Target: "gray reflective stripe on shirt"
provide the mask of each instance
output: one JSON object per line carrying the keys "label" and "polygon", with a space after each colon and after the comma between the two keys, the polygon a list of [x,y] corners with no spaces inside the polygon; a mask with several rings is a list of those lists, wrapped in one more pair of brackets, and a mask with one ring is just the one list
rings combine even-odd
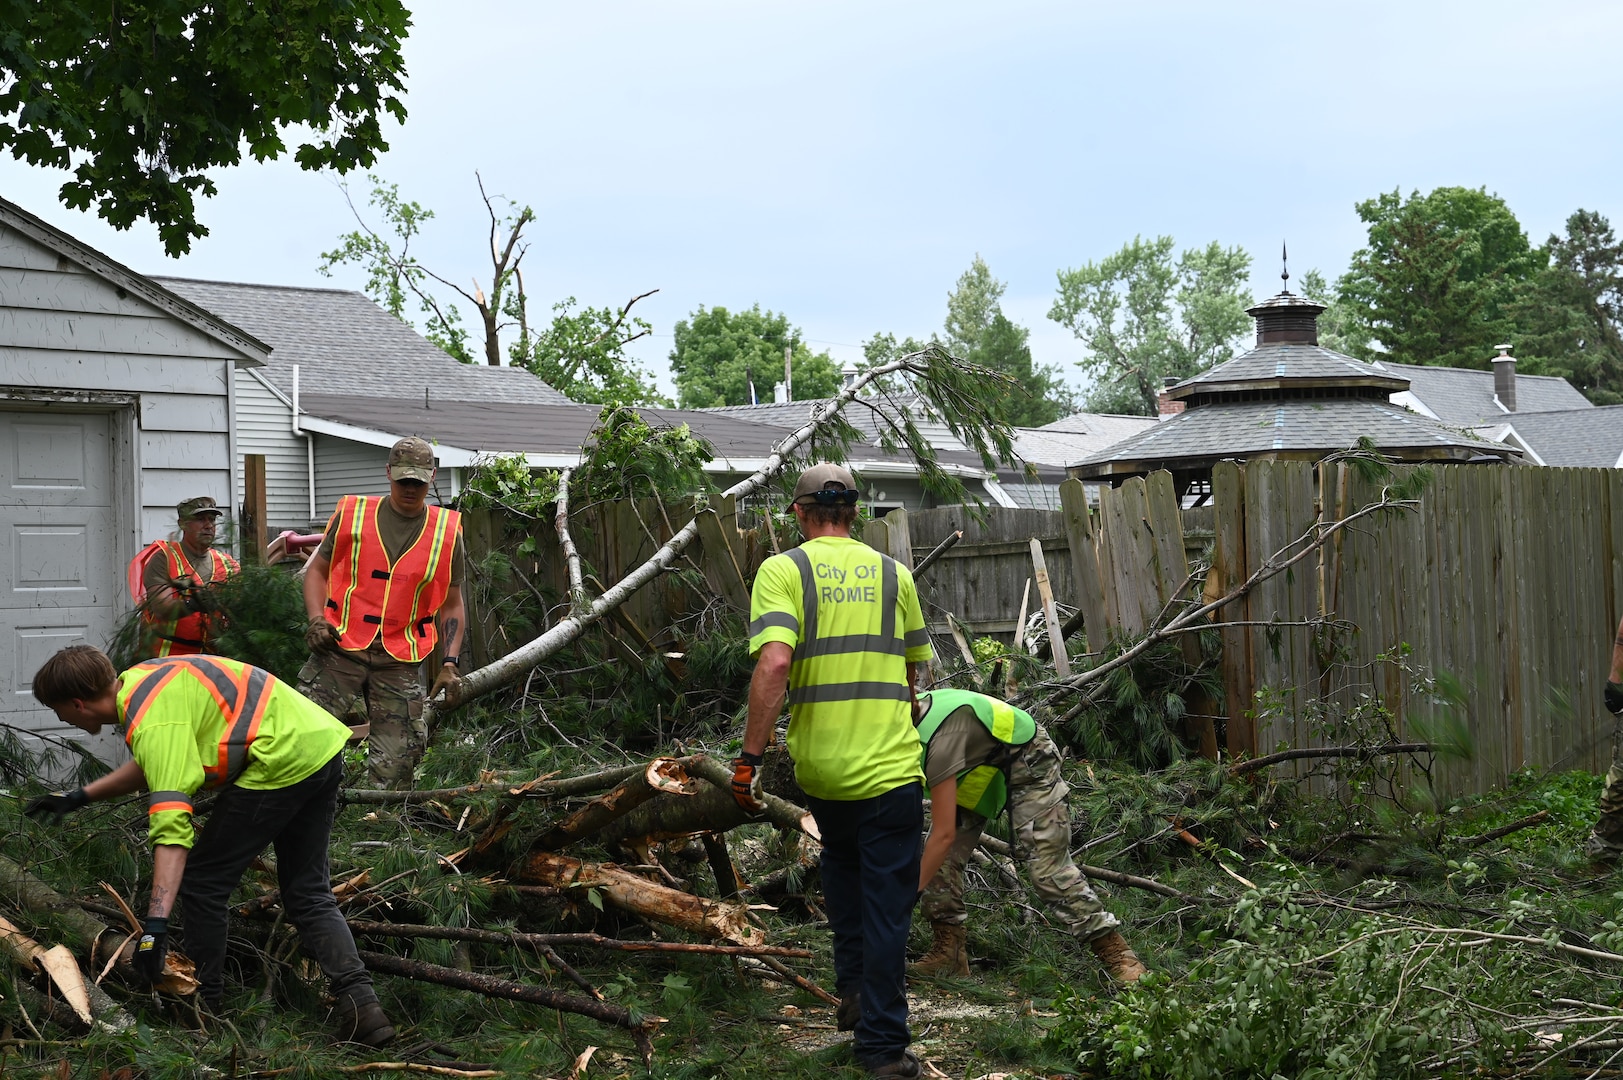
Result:
{"label": "gray reflective stripe on shirt", "polygon": [[262,711],[262,706],[271,688],[272,678],[262,669],[251,667],[249,673],[247,691],[240,709],[232,719],[226,745],[227,755],[226,772],[222,782],[227,783],[235,780],[245,770],[251,730],[254,722]]}
{"label": "gray reflective stripe on shirt", "polygon": [[186,666],[199,677],[207,680],[222,700],[228,715],[237,713],[239,706],[239,697],[237,687],[230,675],[220,664],[209,660],[187,656],[173,659],[175,663]]}
{"label": "gray reflective stripe on shirt", "polygon": [[809,557],[803,549],[796,547],[785,553],[797,568],[800,575],[802,587],[802,626],[799,631],[802,643],[816,641],[817,621],[817,598],[814,573]]}
{"label": "gray reflective stripe on shirt", "polygon": [[797,657],[806,658],[828,655],[868,652],[899,656],[905,654],[905,647],[902,640],[892,636],[861,634],[852,634],[813,640],[796,651]]}
{"label": "gray reflective stripe on shirt", "polygon": [[931,645],[931,640],[927,627],[907,632],[904,639],[905,647],[909,649]]}
{"label": "gray reflective stripe on shirt", "polygon": [[176,790],[150,791],[148,799],[149,811],[154,808],[164,803],[184,803],[188,813],[192,808],[192,797],[190,793]]}
{"label": "gray reflective stripe on shirt", "polygon": [[793,689],[789,692],[788,699],[791,705],[853,700],[872,700],[911,701],[910,689],[903,683],[871,681],[814,685]]}
{"label": "gray reflective stripe on shirt", "polygon": [[749,624],[749,633],[752,638],[768,628],[780,628],[787,629],[798,634],[799,628],[799,623],[793,615],[783,612],[767,612]]}

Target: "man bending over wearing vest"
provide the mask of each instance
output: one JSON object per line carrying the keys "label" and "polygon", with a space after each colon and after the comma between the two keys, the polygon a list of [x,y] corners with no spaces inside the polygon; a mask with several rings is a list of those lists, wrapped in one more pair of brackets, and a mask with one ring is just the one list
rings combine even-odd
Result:
{"label": "man bending over wearing vest", "polygon": [[1008,806],[1011,812],[1015,854],[1026,867],[1037,892],[1077,938],[1087,941],[1113,978],[1125,983],[1135,983],[1147,970],[1119,932],[1120,921],[1104,909],[1070,855],[1071,826],[1067,800],[1069,788],[1061,776],[1059,752],[1043,727],[1029,714],[990,696],[962,690],[938,689],[918,696],[922,715],[918,731],[924,750],[924,769],[931,802],[931,829],[925,845],[920,874],[921,906],[932,926],[933,944],[926,956],[908,968],[911,975],[968,975],[963,870],[988,821]]}
{"label": "man bending over wearing vest", "polygon": [[[37,797],[24,809],[29,816],[64,815],[91,803],[146,790],[154,868],[148,914],[132,961],[138,975],[155,985],[163,976],[171,911],[178,896],[185,919],[185,948],[196,967],[203,1002],[221,1016],[229,898],[245,869],[269,845],[274,846],[282,903],[307,955],[315,959],[331,983],[341,1038],[378,1048],[395,1038],[330,887],[329,842],[343,770],[341,752],[350,732],[337,719],[263,670],[224,657],[194,656],[148,660],[117,676],[108,657],[90,645],[73,645],[53,655],[33,678],[32,693],[64,722],[94,736],[108,723],[121,728],[133,760],[74,792]],[[201,787],[222,789],[205,829],[197,836],[192,817],[192,797]]]}
{"label": "man bending over wearing vest", "polygon": [[307,564],[304,593],[309,622],[305,636],[313,654],[299,675],[299,690],[341,719],[364,709],[352,737],[369,739],[368,762],[372,781],[382,787],[409,788],[427,744],[419,668],[444,633],[444,658],[428,696],[456,688],[466,619],[461,590],[465,567],[457,512],[427,504],[427,493],[436,471],[433,451],[424,440],[410,436],[395,443],[388,458],[389,496],[344,496],[328,523],[322,544]]}
{"label": "man bending over wearing vest", "polygon": [[752,594],[750,649],[756,657],[741,756],[734,761],[733,796],[746,811],[760,812],[759,767],[787,691],[790,716],[787,744],[822,839],[821,876],[833,938],[836,985],[842,998],[837,1016],[842,1031],[855,1027],[854,1056],[873,1076],[919,1077],[922,1067],[909,1048],[905,978],[906,940],[916,895],[923,814],[919,741],[910,717],[917,669],[932,653],[912,577],[906,568],[849,536],[859,495],[850,472],[835,464],[808,467],[795,486],[792,509],[806,542],[766,561],[757,574]]}

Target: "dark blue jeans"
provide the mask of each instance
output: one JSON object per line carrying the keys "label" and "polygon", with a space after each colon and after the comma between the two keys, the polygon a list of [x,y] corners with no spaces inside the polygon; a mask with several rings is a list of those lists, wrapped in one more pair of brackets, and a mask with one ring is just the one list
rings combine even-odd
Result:
{"label": "dark blue jeans", "polygon": [[906,944],[918,888],[923,820],[922,784],[914,782],[873,798],[847,802],[807,798],[822,837],[821,875],[829,920],[833,931],[836,987],[843,998],[861,992],[861,1012],[855,1031],[854,1051],[859,1064],[878,1065],[895,1060],[910,1044],[905,978]]}
{"label": "dark blue jeans", "polygon": [[187,860],[179,892],[184,922],[184,949],[194,963],[204,1001],[217,1002],[222,994],[229,898],[250,862],[269,845],[274,846],[282,903],[290,922],[297,928],[304,953],[318,963],[337,996],[347,995],[359,1005],[377,1000],[369,974],[359,958],[353,938],[331,890],[328,848],[344,769],[340,753],[313,775],[284,789],[254,790],[231,786],[225,788]]}

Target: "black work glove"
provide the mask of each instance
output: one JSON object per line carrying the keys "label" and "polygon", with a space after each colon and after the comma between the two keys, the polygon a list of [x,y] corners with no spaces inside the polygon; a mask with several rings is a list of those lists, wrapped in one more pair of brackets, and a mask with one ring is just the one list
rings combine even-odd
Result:
{"label": "black work glove", "polygon": [[742,753],[731,762],[734,771],[731,783],[732,792],[735,802],[748,813],[758,814],[766,810],[762,797],[761,774],[763,755]]}
{"label": "black work glove", "polygon": [[136,976],[149,986],[155,986],[162,980],[167,950],[167,917],[148,916],[143,922],[143,932],[137,943],[132,959],[132,963]]}
{"label": "black work glove", "polygon": [[218,612],[220,607],[217,594],[211,586],[200,585],[189,588],[183,595],[184,604],[189,611],[210,614]]}
{"label": "black work glove", "polygon": [[59,825],[63,817],[86,806],[90,802],[82,787],[66,793],[55,793],[39,796],[30,801],[24,809],[24,813],[31,818],[39,819],[49,816],[49,824]]}
{"label": "black work glove", "polygon": [[1605,706],[1608,711],[1615,715],[1623,714],[1623,685],[1616,682],[1608,681],[1605,686],[1603,697]]}

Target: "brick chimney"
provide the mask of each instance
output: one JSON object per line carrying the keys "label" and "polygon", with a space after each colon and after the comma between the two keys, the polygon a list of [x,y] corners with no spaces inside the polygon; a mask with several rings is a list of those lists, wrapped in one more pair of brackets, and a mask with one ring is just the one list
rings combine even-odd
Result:
{"label": "brick chimney", "polygon": [[1186,406],[1184,401],[1171,399],[1167,390],[1181,381],[1176,376],[1166,376],[1163,381],[1164,385],[1158,396],[1158,413],[1160,419],[1165,420],[1184,411]]}
{"label": "brick chimney", "polygon": [[1509,412],[1515,412],[1517,408],[1516,397],[1516,359],[1510,355],[1511,345],[1507,343],[1495,346],[1499,351],[1499,355],[1491,360],[1494,377],[1494,393],[1499,403]]}

